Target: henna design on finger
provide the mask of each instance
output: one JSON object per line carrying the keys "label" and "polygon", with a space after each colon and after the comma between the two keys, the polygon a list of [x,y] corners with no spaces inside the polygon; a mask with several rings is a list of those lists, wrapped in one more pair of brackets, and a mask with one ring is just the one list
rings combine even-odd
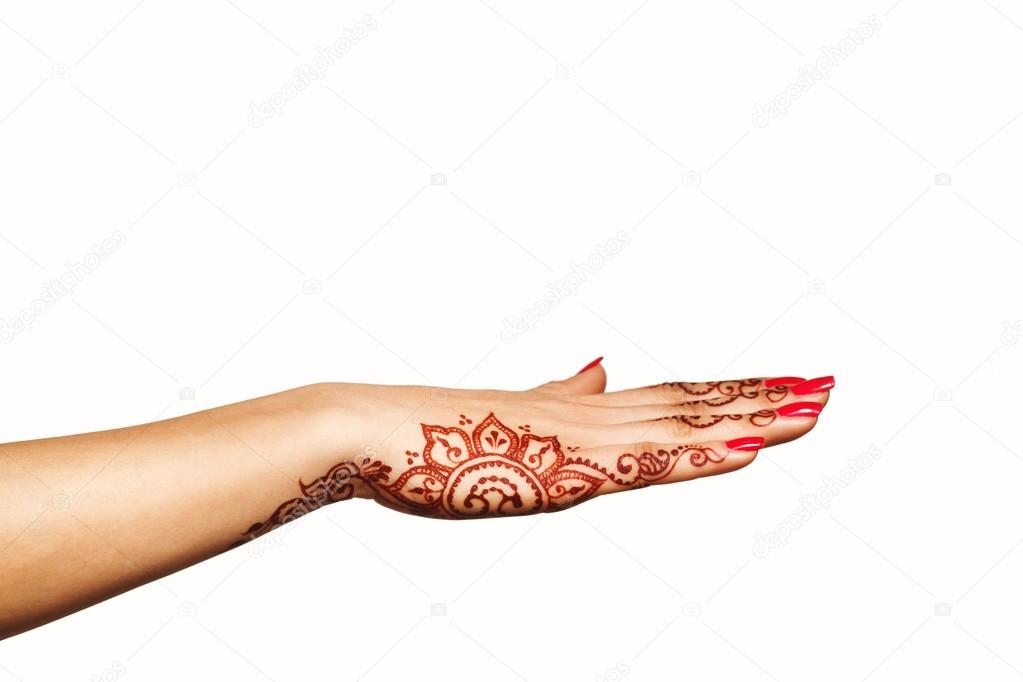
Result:
{"label": "henna design on finger", "polygon": [[729,404],[740,398],[753,399],[762,396],[772,403],[776,403],[785,399],[790,394],[790,387],[783,385],[766,388],[758,379],[713,382],[692,383],[688,382],[670,382],[657,385],[683,391],[688,396],[705,396],[716,389],[721,395],[696,401],[685,401],[689,404],[696,403],[714,407]]}
{"label": "henna design on finger", "polygon": [[704,396],[716,390],[723,396],[739,396],[749,398],[755,398],[762,383],[759,379],[747,379],[743,380],[734,380],[703,382],[667,382],[656,385],[656,387],[666,387],[683,391],[686,395],[697,396]]}
{"label": "henna design on finger", "polygon": [[682,445],[669,450],[659,449],[654,453],[645,451],[638,455],[631,453],[624,453],[617,459],[615,472],[609,471],[605,468],[586,459],[571,459],[567,461],[591,467],[603,473],[614,483],[632,488],[640,488],[664,479],[670,475],[678,461],[687,458],[692,466],[701,467],[709,462],[720,463],[724,461],[725,457],[716,453],[712,448],[696,445]]}
{"label": "henna design on finger", "polygon": [[[689,408],[697,410],[701,407],[721,407],[732,403],[746,396],[738,394],[727,396],[720,396],[698,400],[675,403],[675,406],[681,408]],[[783,387],[779,389],[774,389],[762,392],[763,396],[770,402],[774,403],[779,402],[785,398],[789,393],[789,389]]]}
{"label": "henna design on finger", "polygon": [[680,405],[702,405],[712,407],[717,407],[727,405],[737,400],[742,396],[738,394],[729,396],[724,395],[692,402],[681,403]]}
{"label": "henna design on finger", "polygon": [[777,412],[773,410],[762,410],[748,414],[691,415],[671,415],[660,418],[656,421],[667,420],[679,421],[697,429],[705,429],[716,425],[726,420],[735,421],[747,420],[751,426],[765,427],[773,423],[778,417]]}

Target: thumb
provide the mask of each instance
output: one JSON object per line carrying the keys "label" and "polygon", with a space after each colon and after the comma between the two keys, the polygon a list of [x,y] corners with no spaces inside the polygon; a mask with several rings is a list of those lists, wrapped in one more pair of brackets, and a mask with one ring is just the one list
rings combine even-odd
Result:
{"label": "thumb", "polygon": [[538,389],[566,395],[583,395],[603,393],[606,386],[607,375],[602,365],[603,355],[587,365],[575,375],[569,378],[543,384]]}

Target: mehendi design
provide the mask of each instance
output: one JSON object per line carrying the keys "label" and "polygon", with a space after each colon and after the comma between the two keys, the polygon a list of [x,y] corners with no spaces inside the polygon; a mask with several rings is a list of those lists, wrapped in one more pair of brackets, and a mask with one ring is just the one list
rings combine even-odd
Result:
{"label": "mehendi design", "polygon": [[755,398],[762,394],[772,403],[779,402],[789,394],[789,386],[783,385],[767,389],[759,379],[738,380],[703,382],[665,382],[654,387],[665,387],[681,391],[686,395],[696,397],[705,396],[716,390],[721,395],[711,398],[707,398],[698,402],[712,406],[718,406],[727,404],[739,398]]}
{"label": "mehendi design", "polygon": [[724,461],[724,456],[705,446],[685,445],[655,452],[624,453],[619,456],[612,471],[588,459],[572,456],[578,447],[562,447],[557,436],[536,436],[528,425],[519,426],[519,434],[503,424],[491,412],[470,434],[460,428],[421,424],[426,442],[422,450],[423,463],[408,469],[392,482],[373,485],[385,498],[414,513],[445,518],[478,518],[490,516],[519,515],[567,508],[592,497],[607,483],[628,487],[642,487],[667,478],[683,458],[695,467]]}
{"label": "mehendi design", "polygon": [[759,379],[738,380],[703,382],[667,382],[657,385],[683,391],[686,395],[697,396],[706,395],[716,390],[723,396],[740,396],[748,398],[755,398],[762,383]]}
{"label": "mehendi design", "polygon": [[365,460],[361,465],[351,462],[343,462],[336,465],[323,476],[308,484],[298,481],[302,496],[283,502],[267,520],[252,525],[232,547],[248,542],[306,514],[328,504],[349,499],[355,494],[354,479],[359,478],[368,481],[386,481],[391,468],[376,461]]}
{"label": "mehendi design", "polygon": [[669,420],[682,422],[693,428],[700,429],[708,428],[726,420],[736,421],[747,420],[751,426],[764,427],[773,423],[777,418],[777,413],[773,410],[761,410],[750,414],[690,415],[672,415],[659,418],[658,420]]}
{"label": "mehendi design", "polygon": [[348,461],[335,465],[327,474],[307,485],[299,481],[302,496],[281,504],[268,520],[252,525],[236,545],[253,539],[329,503],[353,498],[356,478],[369,485],[384,502],[413,513],[444,518],[476,518],[527,514],[565,509],[592,497],[606,484],[637,489],[668,478],[680,461],[686,460],[693,468],[724,461],[724,456],[705,446],[683,445],[654,452],[626,453],[619,455],[613,468],[572,455],[579,447],[562,448],[557,436],[536,436],[528,424],[520,425],[518,434],[490,413],[469,433],[461,428],[474,422],[461,414],[456,427],[421,424],[425,442],[421,450],[404,450],[404,458],[408,468],[391,480],[391,467],[374,460],[364,459],[359,463]]}
{"label": "mehendi design", "polygon": [[390,483],[373,485],[377,490],[416,513],[449,518],[467,518],[526,514],[567,507],[593,495],[606,478],[601,471],[581,463],[567,461],[557,436],[536,436],[525,424],[518,434],[490,414],[469,434],[461,428],[421,424],[425,440],[422,452],[422,463],[411,467]]}
{"label": "mehendi design", "polygon": [[678,461],[687,458],[692,466],[701,467],[709,462],[720,463],[725,459],[709,447],[694,445],[683,445],[669,450],[660,449],[656,453],[644,452],[639,455],[625,453],[619,456],[616,465],[616,471],[612,472],[599,465],[585,459],[568,459],[569,463],[578,463],[597,469],[617,485],[639,488],[666,478],[673,470]]}

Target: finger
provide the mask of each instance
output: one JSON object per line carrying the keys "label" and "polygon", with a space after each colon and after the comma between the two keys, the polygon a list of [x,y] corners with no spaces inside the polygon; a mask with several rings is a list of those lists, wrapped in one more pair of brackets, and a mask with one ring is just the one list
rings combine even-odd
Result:
{"label": "finger", "polygon": [[581,396],[575,401],[587,404],[626,406],[658,403],[675,403],[735,396],[750,397],[762,390],[778,390],[803,380],[797,377],[782,377],[780,378],[753,378],[707,382],[671,382],[603,394],[599,396]]}
{"label": "finger", "polygon": [[658,484],[679,482],[734,471],[750,464],[765,445],[763,438],[744,438],[728,441],[714,441],[685,444],[642,442],[629,445],[613,445],[582,449],[567,457],[563,470],[572,471],[607,480],[598,489],[598,494],[618,492]]}
{"label": "finger", "polygon": [[738,394],[677,403],[659,403],[631,406],[584,406],[576,411],[577,418],[593,423],[618,423],[666,418],[685,415],[691,416],[745,414],[777,408],[794,402],[813,401],[826,405],[830,396],[830,388],[834,387],[834,378],[829,376],[806,381],[791,387],[783,386],[759,390],[749,396]]}
{"label": "finger", "polygon": [[660,419],[614,424],[588,424],[570,423],[559,426],[563,441],[583,448],[600,446],[609,443],[652,442],[698,442],[714,440],[725,441],[744,436],[761,436],[770,445],[786,442],[802,436],[812,429],[823,406],[821,402],[793,402],[776,409],[759,411],[747,414],[703,415],[699,416],[681,415]]}
{"label": "finger", "polygon": [[602,365],[603,355],[589,363],[573,376],[566,379],[548,382],[536,388],[538,392],[568,396],[593,396],[602,394],[606,386],[606,373]]}

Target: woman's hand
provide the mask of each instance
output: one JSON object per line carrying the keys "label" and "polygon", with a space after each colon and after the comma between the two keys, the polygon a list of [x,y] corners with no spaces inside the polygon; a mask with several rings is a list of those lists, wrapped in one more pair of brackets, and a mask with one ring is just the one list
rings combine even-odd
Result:
{"label": "woman's hand", "polygon": [[599,360],[572,378],[520,392],[429,389],[422,387],[334,385],[344,404],[355,413],[342,421],[358,423],[363,442],[358,454],[341,459],[315,481],[301,484],[301,495],[282,504],[271,517],[250,527],[245,537],[256,536],[328,502],[361,495],[403,512],[448,519],[465,519],[559,511],[599,495],[735,471],[751,463],[761,448],[796,439],[812,430],[834,384],[832,376],[807,381],[794,377],[697,383],[678,382],[603,394],[606,376]]}
{"label": "woman's hand", "polygon": [[797,438],[812,429],[834,383],[830,376],[806,382],[794,377],[702,383],[673,383],[604,394],[606,375],[598,362],[573,377],[522,392],[461,390],[346,384],[317,384],[157,422],[106,431],[0,445],[0,638],[20,632],[190,565],[255,538],[326,504],[361,496],[405,512],[454,519],[527,514],[564,509],[598,495],[733,471],[750,463],[760,448]]}

